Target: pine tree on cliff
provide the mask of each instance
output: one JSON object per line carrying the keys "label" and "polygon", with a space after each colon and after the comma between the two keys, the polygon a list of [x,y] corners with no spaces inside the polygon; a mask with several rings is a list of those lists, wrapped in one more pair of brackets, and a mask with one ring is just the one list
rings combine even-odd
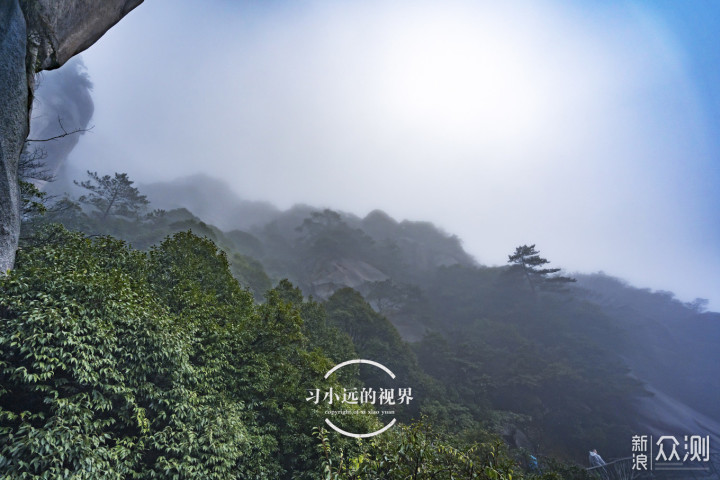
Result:
{"label": "pine tree on cliff", "polygon": [[557,274],[562,270],[559,268],[541,268],[550,261],[541,257],[534,244],[530,246],[524,245],[516,247],[514,254],[508,256],[508,262],[516,269],[521,272],[528,283],[533,293],[536,293],[538,288],[546,288],[567,283],[576,282],[574,278],[569,277]]}

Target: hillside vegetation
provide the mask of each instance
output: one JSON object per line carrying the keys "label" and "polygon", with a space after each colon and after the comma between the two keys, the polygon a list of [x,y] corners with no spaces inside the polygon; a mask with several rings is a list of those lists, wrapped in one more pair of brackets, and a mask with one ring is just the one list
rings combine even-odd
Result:
{"label": "hillside vegetation", "polygon": [[[424,222],[398,222],[378,210],[362,219],[335,211],[299,206],[283,213],[264,207],[261,224],[219,229],[180,207],[141,215],[67,199],[43,216],[27,216],[16,269],[0,281],[0,468],[14,478],[76,475],[80,478],[413,478],[559,478],[583,477],[587,473],[557,460],[584,465],[588,449],[597,448],[607,458],[628,456],[631,435],[673,427],[641,415],[659,391],[718,423],[712,403],[720,393],[713,340],[719,338],[719,315],[701,312],[701,304],[684,305],[667,294],[635,289],[604,275],[580,275],[576,284],[555,269],[524,270],[521,261],[494,268],[478,265],[463,249],[459,240]],[[368,358],[388,366],[414,391],[414,401],[397,414],[401,425],[371,440],[357,441],[323,429],[323,412],[305,398],[331,366],[352,358]],[[381,375],[363,369],[339,375],[327,385],[337,388],[382,384]],[[355,415],[346,420],[348,429],[371,432],[381,424],[374,416]],[[528,462],[530,452],[541,458],[542,474]],[[668,360],[667,353],[684,357],[684,366]]]}

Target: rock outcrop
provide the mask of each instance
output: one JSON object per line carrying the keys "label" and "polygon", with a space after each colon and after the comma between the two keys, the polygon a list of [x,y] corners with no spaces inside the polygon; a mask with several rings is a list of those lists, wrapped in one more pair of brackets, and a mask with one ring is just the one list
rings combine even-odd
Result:
{"label": "rock outcrop", "polygon": [[7,0],[0,2],[0,272],[4,272],[13,266],[15,253],[19,237],[20,213],[20,203],[17,176],[17,166],[20,153],[29,129],[28,89],[25,64],[26,52],[26,29],[24,16],[17,1]]}
{"label": "rock outcrop", "polygon": [[22,0],[21,2],[27,25],[28,47],[28,67],[37,71],[58,68],[75,55],[85,50],[98,40],[102,35],[144,0]]}
{"label": "rock outcrop", "polygon": [[20,220],[20,202],[17,175],[18,160],[29,129],[29,115],[34,85],[34,75],[41,70],[58,68],[71,58],[89,47],[143,0],[1,0],[0,5],[0,273],[12,268],[19,238]]}

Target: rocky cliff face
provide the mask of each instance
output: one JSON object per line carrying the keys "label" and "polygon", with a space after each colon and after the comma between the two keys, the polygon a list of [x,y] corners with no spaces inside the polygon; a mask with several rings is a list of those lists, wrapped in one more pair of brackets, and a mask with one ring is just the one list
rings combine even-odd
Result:
{"label": "rocky cliff face", "polygon": [[25,65],[26,49],[26,27],[25,20],[17,0],[6,0],[0,3],[0,272],[4,272],[12,267],[19,236],[20,210],[17,176],[17,165],[21,149],[28,132],[28,90]]}
{"label": "rocky cliff face", "polygon": [[28,48],[28,67],[36,72],[43,70],[58,68],[75,55],[83,51],[93,44],[108,30],[144,0],[21,0],[21,4],[27,24]]}
{"label": "rocky cliff face", "polygon": [[20,220],[20,202],[17,181],[17,166],[20,153],[29,130],[29,113],[34,85],[34,74],[42,70],[58,68],[75,55],[86,49],[143,0],[15,0],[1,0],[0,5],[0,272],[5,272],[13,266],[19,236]]}

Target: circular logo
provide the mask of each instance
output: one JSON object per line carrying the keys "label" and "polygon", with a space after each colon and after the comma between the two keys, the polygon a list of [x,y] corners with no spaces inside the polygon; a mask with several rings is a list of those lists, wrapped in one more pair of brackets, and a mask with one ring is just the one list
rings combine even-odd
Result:
{"label": "circular logo", "polygon": [[[394,380],[395,376],[391,370],[379,363],[374,361],[363,359],[355,359],[340,363],[327,372],[324,377],[326,379],[336,371],[343,367],[353,364],[368,364],[378,368],[384,371]],[[382,428],[373,432],[360,434],[356,433],[348,432],[336,426],[327,418],[325,418],[325,422],[335,431],[343,435],[356,438],[366,438],[374,436],[384,432],[390,428],[396,423],[396,419],[393,417],[391,421]]]}

